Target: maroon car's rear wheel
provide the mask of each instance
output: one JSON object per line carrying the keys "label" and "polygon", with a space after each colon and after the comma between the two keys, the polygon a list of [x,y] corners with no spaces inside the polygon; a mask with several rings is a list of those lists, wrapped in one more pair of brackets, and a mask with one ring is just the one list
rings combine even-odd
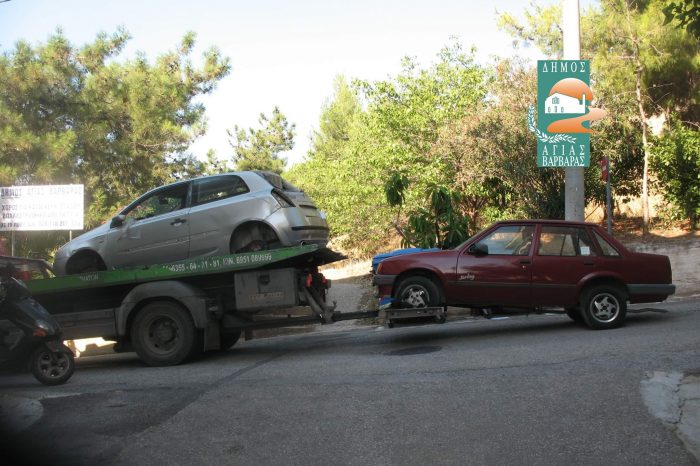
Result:
{"label": "maroon car's rear wheel", "polygon": [[598,285],[587,289],[583,294],[581,302],[583,319],[588,326],[593,329],[608,329],[617,327],[623,324],[626,314],[626,300],[623,292],[617,287],[610,285]]}
{"label": "maroon car's rear wheel", "polygon": [[405,278],[401,281],[397,290],[396,297],[400,303],[400,307],[411,307],[415,308],[430,307],[436,307],[441,305],[441,295],[438,286],[429,278],[422,276],[410,276]]}

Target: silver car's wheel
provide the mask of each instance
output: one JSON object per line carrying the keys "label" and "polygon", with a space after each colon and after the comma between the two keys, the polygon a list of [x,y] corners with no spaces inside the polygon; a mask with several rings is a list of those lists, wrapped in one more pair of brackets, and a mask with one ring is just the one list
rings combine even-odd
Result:
{"label": "silver car's wheel", "polygon": [[230,253],[235,253],[252,252],[277,248],[280,244],[276,235],[269,226],[262,224],[255,223],[245,225],[237,229],[233,234],[230,243]]}
{"label": "silver car's wheel", "polygon": [[621,325],[625,319],[626,313],[626,301],[622,292],[618,289],[612,286],[601,285],[591,288],[584,293],[582,301],[583,308],[583,316],[585,321],[588,326],[594,329],[604,329],[613,328]]}
{"label": "silver car's wheel", "polygon": [[106,270],[106,267],[100,256],[95,253],[83,252],[84,253],[79,253],[75,256],[70,258],[66,266],[66,274],[71,275]]}

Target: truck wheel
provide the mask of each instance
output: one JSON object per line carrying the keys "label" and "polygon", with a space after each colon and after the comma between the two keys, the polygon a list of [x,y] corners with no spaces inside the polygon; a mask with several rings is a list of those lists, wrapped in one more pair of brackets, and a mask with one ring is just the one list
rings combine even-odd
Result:
{"label": "truck wheel", "polygon": [[149,304],[139,311],[132,325],[131,336],[134,348],[141,359],[147,364],[153,366],[167,366],[179,364],[198,354],[198,345],[197,330],[188,311],[178,304],[167,301],[157,301]]}
{"label": "truck wheel", "polygon": [[400,282],[396,295],[402,306],[415,308],[428,307],[436,307],[440,305],[441,298],[439,289],[431,279],[423,276],[409,276]]}
{"label": "truck wheel", "polygon": [[74,355],[70,351],[62,352],[55,352],[43,345],[34,350],[30,360],[31,370],[35,378],[44,385],[59,385],[65,383],[73,374],[75,367]]}
{"label": "truck wheel", "polygon": [[626,314],[626,301],[622,292],[616,287],[609,285],[598,285],[587,290],[583,293],[582,300],[582,314],[585,322],[591,329],[608,329],[620,326],[624,321]]}
{"label": "truck wheel", "polygon": [[234,346],[240,338],[241,334],[241,331],[231,333],[227,332],[228,333],[221,333],[220,338],[220,350],[223,351],[227,350]]}

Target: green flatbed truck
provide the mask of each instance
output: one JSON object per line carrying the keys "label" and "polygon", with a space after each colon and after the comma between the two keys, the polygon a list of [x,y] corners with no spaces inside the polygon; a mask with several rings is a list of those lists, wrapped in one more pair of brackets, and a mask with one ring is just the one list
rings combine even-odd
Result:
{"label": "green flatbed truck", "polygon": [[[27,280],[27,285],[34,296],[61,324],[66,339],[100,337],[118,342],[114,347],[119,351],[135,350],[144,363],[157,366],[180,364],[208,350],[226,349],[234,345],[244,331],[252,329],[278,327],[308,323],[328,323],[377,315],[376,311],[338,314],[326,298],[330,284],[318,270],[319,266],[343,259],[343,255],[313,245],[194,259],[146,267],[86,273],[68,276]],[[256,314],[265,309],[281,309],[305,305],[309,315],[268,320],[255,319]]]}

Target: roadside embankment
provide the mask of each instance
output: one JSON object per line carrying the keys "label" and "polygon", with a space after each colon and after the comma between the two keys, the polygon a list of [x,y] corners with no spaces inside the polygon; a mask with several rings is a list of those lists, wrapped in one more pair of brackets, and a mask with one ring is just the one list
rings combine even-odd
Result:
{"label": "roadside embankment", "polygon": [[642,242],[638,241],[630,242],[623,242],[625,246],[634,251],[641,252],[665,255],[669,257],[671,264],[673,276],[673,282],[677,285],[675,297],[684,297],[700,295],[700,238],[684,238],[680,239],[669,239],[662,242]]}

